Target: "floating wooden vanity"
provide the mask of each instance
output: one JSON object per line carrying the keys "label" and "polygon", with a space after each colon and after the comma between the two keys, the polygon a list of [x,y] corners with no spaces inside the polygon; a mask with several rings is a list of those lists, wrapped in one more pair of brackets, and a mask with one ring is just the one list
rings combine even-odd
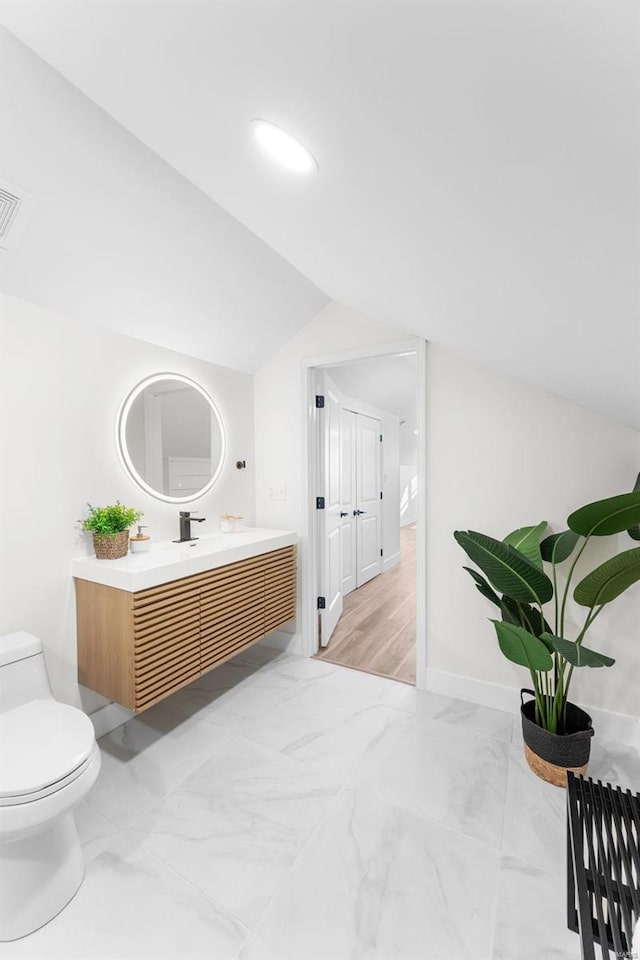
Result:
{"label": "floating wooden vanity", "polygon": [[[210,563],[212,568],[140,589],[125,589],[95,581],[100,574],[89,561],[75,561],[79,683],[139,713],[255,643],[272,631],[296,617],[296,548],[294,543],[228,564],[220,551],[199,556],[197,565]],[[104,570],[101,579],[118,579],[114,564],[127,564],[136,576],[135,557],[117,561],[101,561],[113,565],[111,571]],[[80,574],[88,569],[94,580],[84,579]],[[146,569],[139,563],[137,573]],[[266,540],[259,549],[270,546]],[[166,570],[154,577],[166,576]]]}

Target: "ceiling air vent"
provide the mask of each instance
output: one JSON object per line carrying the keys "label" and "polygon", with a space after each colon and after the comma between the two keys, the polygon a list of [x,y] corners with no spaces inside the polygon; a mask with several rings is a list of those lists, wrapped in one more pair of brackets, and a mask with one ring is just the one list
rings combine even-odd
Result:
{"label": "ceiling air vent", "polygon": [[23,233],[30,215],[33,204],[32,198],[22,190],[0,178],[0,247],[12,250]]}

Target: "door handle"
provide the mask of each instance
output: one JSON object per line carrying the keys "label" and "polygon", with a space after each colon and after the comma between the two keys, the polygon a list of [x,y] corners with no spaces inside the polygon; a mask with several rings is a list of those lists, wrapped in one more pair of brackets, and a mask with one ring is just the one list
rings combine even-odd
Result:
{"label": "door handle", "polygon": [[354,510],[353,513],[354,516],[358,516],[362,515],[366,513],[366,511],[364,511],[357,509],[358,510]]}
{"label": "door handle", "polygon": [[348,512],[341,511],[340,514],[340,518],[342,518],[348,516]]}

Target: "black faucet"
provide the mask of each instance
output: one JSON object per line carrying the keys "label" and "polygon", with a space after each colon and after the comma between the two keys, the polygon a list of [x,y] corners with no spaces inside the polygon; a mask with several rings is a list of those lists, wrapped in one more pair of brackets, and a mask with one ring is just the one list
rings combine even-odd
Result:
{"label": "black faucet", "polygon": [[204,522],[206,518],[202,517],[194,517],[190,511],[180,511],[179,515],[180,525],[180,538],[172,542],[180,543],[197,540],[199,538],[191,536],[191,522]]}

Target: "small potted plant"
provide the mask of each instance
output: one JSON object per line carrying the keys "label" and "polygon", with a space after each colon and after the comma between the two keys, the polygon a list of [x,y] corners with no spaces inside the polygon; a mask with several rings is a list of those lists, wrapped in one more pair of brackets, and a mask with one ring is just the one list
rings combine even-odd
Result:
{"label": "small potted plant", "polygon": [[113,505],[95,508],[91,504],[87,504],[89,512],[87,517],[81,521],[81,529],[93,533],[93,541],[96,557],[100,559],[116,559],[126,556],[129,548],[129,529],[143,516],[142,512],[130,507],[125,507],[118,501]]}
{"label": "small potted plant", "polygon": [[[483,573],[465,566],[480,593],[498,609],[500,618],[492,620],[503,656],[530,671],[532,688],[520,691],[533,697],[521,706],[525,757],[532,770],[543,779],[560,786],[566,786],[566,771],[585,773],[590,753],[591,717],[567,699],[574,669],[611,667],[615,660],[584,645],[586,634],[601,610],[640,579],[640,546],[626,550],[605,561],[581,579],[573,590],[573,600],[587,611],[584,620],[571,639],[567,603],[576,566],[592,538],[628,532],[634,541],[640,539],[640,477],[634,492],[591,503],[572,513],[567,520],[568,529],[545,537],[547,522],[515,530],[501,541],[474,531],[455,531],[454,538]],[[558,581],[558,566],[572,558],[563,588]],[[550,576],[544,571],[544,562],[550,565]],[[544,609],[553,600],[551,610]]]}

